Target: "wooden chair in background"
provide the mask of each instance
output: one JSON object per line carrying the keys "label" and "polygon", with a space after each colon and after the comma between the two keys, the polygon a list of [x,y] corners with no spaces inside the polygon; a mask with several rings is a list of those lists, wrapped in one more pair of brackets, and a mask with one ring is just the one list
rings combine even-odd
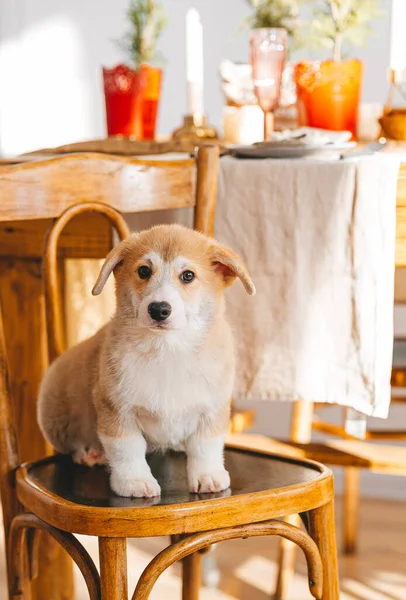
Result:
{"label": "wooden chair in background", "polygon": [[[327,405],[312,405],[305,407],[299,404],[294,410],[291,435],[293,441],[303,441],[314,430],[329,436],[334,436],[342,440],[348,440],[341,447],[342,449],[351,448],[355,454],[359,449],[358,457],[362,459],[366,452],[370,463],[368,470],[381,473],[406,475],[406,447],[402,446],[374,444],[370,442],[406,441],[406,428],[392,429],[374,429],[366,428],[364,436],[361,440],[348,432],[345,425],[337,425],[322,419],[319,413]],[[343,554],[354,554],[357,550],[359,531],[360,479],[360,469],[355,466],[348,466],[344,470],[343,509]],[[405,389],[406,385],[406,368],[397,367],[392,370],[392,387]],[[392,404],[402,404],[406,407],[406,398],[402,395],[392,394]],[[327,463],[331,459],[329,450],[322,462]],[[366,426],[366,420],[361,419],[361,427]],[[382,465],[383,456],[386,460],[386,466]],[[345,409],[343,409],[343,423],[345,420]],[[298,430],[302,432],[305,436],[298,435]]]}
{"label": "wooden chair in background", "polygon": [[[199,551],[221,540],[262,535],[280,535],[296,543],[304,550],[308,563],[310,589],[315,598],[338,600],[338,579],[335,541],[332,474],[327,468],[313,462],[242,450],[236,445],[226,450],[226,463],[232,477],[232,490],[206,497],[188,494],[183,454],[151,458],[151,466],[163,489],[162,499],[149,500],[120,498],[110,492],[106,470],[97,468],[90,470],[74,464],[66,457],[54,456],[21,466],[8,384],[4,342],[0,335],[0,478],[5,530],[8,547],[7,557],[10,599],[23,599],[31,580],[41,573],[42,562],[37,560],[43,542],[37,532],[44,531],[60,544],[76,562],[85,578],[91,600],[122,600],[127,595],[126,537],[182,536],[153,560],[142,575],[133,596],[134,600],[146,600],[156,580],[163,571],[177,560],[183,559],[184,600],[197,599],[199,584]],[[67,222],[87,210],[101,212],[117,227],[121,236],[127,233],[126,225],[114,209],[94,201],[76,208],[71,201],[64,213],[53,225],[49,233],[45,262],[45,288],[46,292],[49,353],[52,359],[65,347],[61,303],[58,298],[61,287],[56,277],[58,237]],[[213,231],[217,150],[200,150],[198,162],[214,169],[210,177],[203,167],[198,174],[195,219],[195,226],[206,233]],[[74,533],[99,536],[100,576],[90,557],[75,537]],[[171,207],[171,198],[154,193],[147,203],[144,198],[139,204],[156,210]],[[296,513],[302,513],[307,532],[275,520]],[[165,474],[169,471],[176,474],[176,502]],[[135,194],[131,211],[137,211],[137,198]],[[182,205],[177,194],[174,208]],[[65,597],[72,597],[70,589]]]}
{"label": "wooden chair in background", "polygon": [[[358,535],[360,494],[359,495],[360,470],[364,469],[379,474],[406,476],[406,447],[384,444],[374,444],[371,440],[388,440],[392,434],[394,440],[405,439],[403,431],[367,432],[365,441],[348,434],[343,426],[339,426],[326,422],[315,416],[315,406],[311,403],[297,402],[293,407],[291,431],[291,438],[285,441],[272,439],[262,435],[242,434],[231,435],[230,440],[250,450],[274,452],[294,458],[305,458],[315,460],[327,465],[344,468],[344,489],[342,513],[344,526],[343,533],[343,552],[347,554],[355,552]],[[282,539],[280,545],[280,552],[274,600],[287,600],[289,587],[293,573],[296,553],[294,545]],[[311,440],[313,429],[330,435],[335,435],[338,439],[330,438],[323,442]],[[287,520],[291,525],[298,526],[300,522],[299,515],[291,515]],[[322,408],[327,405],[322,405],[316,408]]]}

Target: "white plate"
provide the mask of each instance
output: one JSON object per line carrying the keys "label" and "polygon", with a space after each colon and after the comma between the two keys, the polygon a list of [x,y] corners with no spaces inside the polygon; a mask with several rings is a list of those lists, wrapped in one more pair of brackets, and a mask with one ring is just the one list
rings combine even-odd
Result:
{"label": "white plate", "polygon": [[319,144],[297,145],[272,142],[271,143],[245,146],[233,146],[229,147],[230,153],[234,156],[241,158],[300,158],[310,156],[318,156],[323,157],[329,155],[339,155],[357,146],[356,142],[352,142],[329,144],[321,146]]}

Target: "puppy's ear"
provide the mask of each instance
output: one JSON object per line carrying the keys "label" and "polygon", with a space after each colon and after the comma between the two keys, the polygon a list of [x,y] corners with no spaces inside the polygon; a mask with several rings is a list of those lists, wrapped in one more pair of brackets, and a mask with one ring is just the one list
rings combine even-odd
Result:
{"label": "puppy's ear", "polygon": [[233,284],[237,277],[240,279],[246,291],[250,295],[254,295],[256,292],[255,286],[242,259],[234,252],[230,249],[220,244],[216,244],[211,247],[211,254],[212,264],[216,272],[223,280],[225,286],[227,287]]}
{"label": "puppy's ear", "polygon": [[96,282],[92,290],[92,294],[96,296],[102,292],[106,282],[111,273],[124,259],[124,257],[128,250],[132,241],[135,236],[132,236],[124,240],[114,247],[107,256],[105,261],[102,267]]}

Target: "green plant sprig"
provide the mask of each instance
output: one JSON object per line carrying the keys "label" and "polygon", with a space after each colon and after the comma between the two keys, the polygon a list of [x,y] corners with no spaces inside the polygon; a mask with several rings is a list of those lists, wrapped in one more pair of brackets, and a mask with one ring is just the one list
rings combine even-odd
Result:
{"label": "green plant sprig", "polygon": [[158,4],[156,0],[132,0],[128,12],[128,18],[131,26],[120,45],[130,57],[131,65],[137,71],[142,64],[154,62],[158,59],[157,48],[157,41],[166,25],[167,21],[166,15],[162,7]]}
{"label": "green plant sprig", "polygon": [[382,17],[385,13],[379,9],[379,0],[316,0],[313,9],[313,22],[301,32],[312,48],[329,48],[332,52],[332,56],[335,61],[341,61],[343,54],[343,47],[344,43],[354,46],[361,46],[365,44],[368,38],[374,31],[371,25],[372,20]]}
{"label": "green plant sprig", "polygon": [[250,28],[285,28],[290,39],[290,44],[289,49],[297,49],[301,44],[301,39],[298,34],[300,28],[302,23],[298,16],[302,5],[310,0],[247,0],[247,2],[253,10],[252,14],[246,21],[246,25]]}
{"label": "green plant sprig", "polygon": [[[344,45],[355,46],[361,46],[365,44],[368,38],[374,31],[370,21],[382,17],[385,13],[379,8],[381,0],[245,0],[253,10],[252,14],[245,23],[251,28],[270,27],[281,27],[287,30],[290,40],[290,49],[294,50],[300,47],[310,47],[315,49],[326,48],[331,49],[333,59],[339,62],[342,58]],[[311,22],[305,23],[300,19],[300,8],[306,4],[311,8],[312,16]]]}

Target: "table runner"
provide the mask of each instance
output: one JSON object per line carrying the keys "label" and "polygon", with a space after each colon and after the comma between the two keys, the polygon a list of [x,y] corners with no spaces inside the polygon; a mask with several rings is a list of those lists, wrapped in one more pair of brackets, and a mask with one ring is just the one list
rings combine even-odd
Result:
{"label": "table runner", "polygon": [[257,288],[257,295],[252,299],[246,297],[241,285],[228,294],[228,314],[234,328],[238,355],[235,397],[241,399],[327,402],[351,407],[368,415],[386,418],[390,401],[390,377],[392,368],[396,191],[399,161],[381,155],[369,158],[329,162],[310,160],[253,161],[224,158],[221,163],[215,237],[231,246],[244,257]]}

